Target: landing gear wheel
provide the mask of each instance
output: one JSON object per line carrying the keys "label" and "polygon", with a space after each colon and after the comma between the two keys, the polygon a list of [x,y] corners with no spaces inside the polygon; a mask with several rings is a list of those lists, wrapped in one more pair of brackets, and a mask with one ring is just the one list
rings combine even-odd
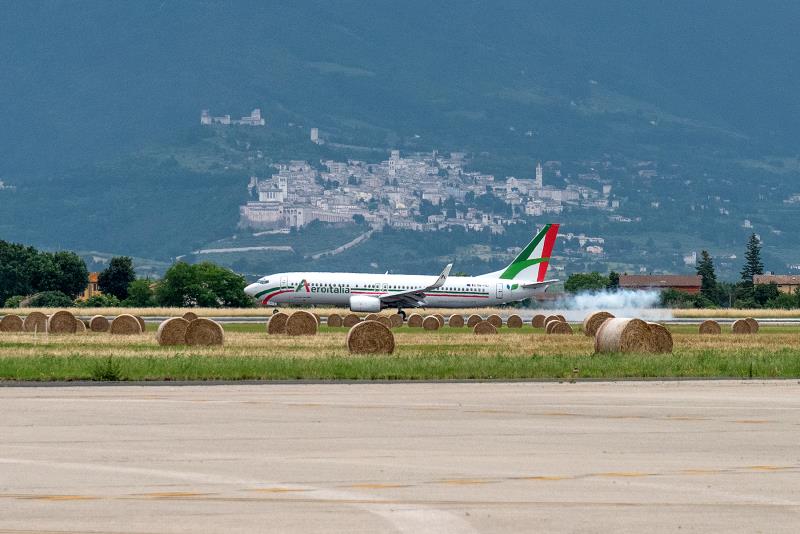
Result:
{"label": "landing gear wheel", "polygon": [[279,313],[279,309],[278,308],[274,308],[272,314],[274,315],[278,313]]}
{"label": "landing gear wheel", "polygon": [[406,320],[407,316],[406,312],[399,308],[398,307],[397,313],[402,316],[404,323]]}

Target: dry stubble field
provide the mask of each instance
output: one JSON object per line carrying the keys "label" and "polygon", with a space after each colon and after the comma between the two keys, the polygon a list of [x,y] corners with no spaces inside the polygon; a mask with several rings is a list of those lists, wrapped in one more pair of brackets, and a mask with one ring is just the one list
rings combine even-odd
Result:
{"label": "dry stubble field", "polygon": [[690,326],[673,326],[674,352],[666,355],[638,354],[593,355],[593,340],[579,333],[572,335],[547,335],[530,327],[517,330],[503,328],[497,336],[476,336],[467,328],[431,332],[405,327],[394,330],[398,350],[391,356],[367,356],[349,355],[345,347],[346,328],[322,328],[319,335],[308,337],[267,336],[263,324],[227,324],[225,343],[223,347],[159,347],[152,331],[137,336],[114,336],[107,334],[87,333],[69,336],[52,336],[28,333],[0,334],[0,380],[103,380],[312,379],[504,379],[625,378],[669,377],[800,377],[800,328],[764,326],[756,335],[736,335],[726,332],[718,336],[701,336]]}

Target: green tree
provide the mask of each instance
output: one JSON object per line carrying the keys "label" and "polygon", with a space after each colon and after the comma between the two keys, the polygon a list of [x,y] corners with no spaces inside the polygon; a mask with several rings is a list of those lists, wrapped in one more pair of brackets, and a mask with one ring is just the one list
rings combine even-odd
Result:
{"label": "green tree", "polygon": [[713,260],[708,251],[706,250],[702,250],[700,258],[697,263],[696,270],[697,274],[702,277],[701,288],[701,293],[708,299],[716,301],[718,294],[717,282]]}
{"label": "green tree", "polygon": [[620,277],[619,273],[614,271],[610,271],[608,278],[609,282],[608,281],[607,289],[615,291],[619,288],[619,283]]}
{"label": "green tree", "polygon": [[18,295],[16,296],[12,296],[5,300],[4,305],[5,308],[18,308],[22,302],[26,297]]}
{"label": "green tree", "polygon": [[745,263],[741,272],[742,281],[748,284],[752,284],[754,275],[760,275],[764,273],[764,266],[761,257],[761,244],[755,233],[753,232],[748,240],[745,256]]}
{"label": "green tree", "polygon": [[56,290],[60,291],[74,299],[84,291],[88,284],[88,271],[84,261],[76,253],[65,251],[60,251],[52,255],[52,259],[57,271]]}
{"label": "green tree", "polygon": [[786,293],[781,292],[778,296],[770,300],[766,303],[766,307],[776,309],[794,309],[800,307],[800,295],[796,294]]}
{"label": "green tree", "polygon": [[0,241],[0,303],[14,295],[28,295],[46,291],[59,291],[74,298],[84,290],[88,281],[88,272],[82,259],[74,253],[65,251],[54,253],[39,252],[34,248]]}
{"label": "green tree", "polygon": [[191,265],[184,262],[178,262],[168,269],[156,290],[156,300],[159,305],[182,307],[186,306],[209,307],[249,307],[253,305],[253,300],[244,293],[245,279],[229,270],[208,262]]}
{"label": "green tree", "polygon": [[90,297],[84,301],[78,301],[78,307],[87,308],[101,308],[120,307],[120,301],[114,295],[98,294]]}
{"label": "green tree", "polygon": [[761,306],[765,306],[767,302],[776,298],[780,295],[780,291],[776,283],[771,283],[769,284],[758,284],[753,287],[753,299]]}
{"label": "green tree", "polygon": [[597,272],[592,272],[590,273],[575,273],[570,275],[565,283],[565,291],[572,293],[575,293],[589,291],[597,291],[605,289],[609,284],[609,279],[606,277],[601,275]]}
{"label": "green tree", "polygon": [[60,291],[45,291],[35,295],[27,302],[26,306],[33,307],[57,308],[70,307],[74,306],[74,301],[66,294]]}
{"label": "green tree", "polygon": [[155,305],[154,293],[152,287],[152,282],[148,279],[137,279],[130,283],[128,287],[128,296],[122,304],[128,307],[150,307]]}
{"label": "green tree", "polygon": [[125,300],[128,296],[128,287],[136,278],[132,258],[124,256],[122,257],[115,257],[110,260],[108,267],[99,274],[98,279],[98,286],[101,292],[114,296],[120,300]]}

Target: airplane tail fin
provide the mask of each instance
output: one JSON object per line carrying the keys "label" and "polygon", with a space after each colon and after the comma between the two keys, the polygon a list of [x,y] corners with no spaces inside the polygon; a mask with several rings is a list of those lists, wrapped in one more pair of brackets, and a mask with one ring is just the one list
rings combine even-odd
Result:
{"label": "airplane tail fin", "polygon": [[549,261],[558,232],[559,224],[546,224],[543,228],[533,239],[518,255],[512,262],[502,270],[482,275],[488,277],[496,277],[511,280],[516,279],[540,282],[545,281],[546,273],[549,265]]}

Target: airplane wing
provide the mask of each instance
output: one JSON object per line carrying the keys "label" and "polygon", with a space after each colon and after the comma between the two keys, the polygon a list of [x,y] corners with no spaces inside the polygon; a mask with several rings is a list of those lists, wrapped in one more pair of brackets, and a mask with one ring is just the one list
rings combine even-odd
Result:
{"label": "airplane wing", "polygon": [[548,286],[559,281],[558,279],[550,279],[552,280],[547,280],[540,282],[534,282],[523,284],[522,283],[521,288],[526,289],[530,289],[543,286]]}
{"label": "airplane wing", "polygon": [[452,263],[446,266],[433,284],[425,287],[408,290],[398,291],[386,294],[378,298],[390,307],[398,306],[415,307],[425,305],[425,292],[442,287],[446,281],[452,268]]}

